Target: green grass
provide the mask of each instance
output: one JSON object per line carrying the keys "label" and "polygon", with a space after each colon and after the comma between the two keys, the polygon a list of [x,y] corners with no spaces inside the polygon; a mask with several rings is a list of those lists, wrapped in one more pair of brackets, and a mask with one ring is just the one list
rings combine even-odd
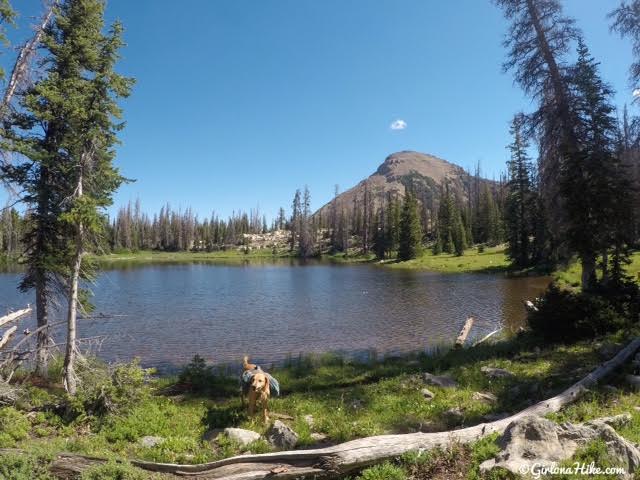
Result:
{"label": "green grass", "polygon": [[279,251],[275,252],[270,249],[257,249],[251,250],[247,253],[238,249],[228,249],[219,251],[205,252],[174,252],[152,251],[123,252],[100,255],[93,255],[91,258],[102,266],[116,265],[115,266],[131,264],[180,263],[203,262],[242,262],[254,260],[265,260],[290,258],[291,256],[288,251]]}
{"label": "green grass", "polygon": [[[357,362],[329,354],[292,360],[288,365],[271,370],[282,384],[282,396],[271,401],[271,412],[293,418],[285,421],[300,435],[300,447],[315,445],[312,433],[323,433],[331,444],[377,434],[437,431],[480,423],[486,415],[516,412],[533,403],[552,396],[593,369],[602,361],[594,351],[593,341],[536,350],[529,340],[518,338],[472,349],[443,351],[432,355],[416,355],[379,361]],[[247,451],[260,452],[270,451],[271,447],[262,440],[242,449],[228,440],[212,441],[207,433],[231,426],[251,429],[264,434],[267,428],[259,418],[248,418],[233,387],[237,378],[218,378],[216,389],[206,394],[180,394],[175,389],[176,378],[159,378],[151,381],[145,394],[130,409],[100,418],[83,416],[70,420],[55,409],[26,414],[31,407],[60,403],[60,389],[32,387],[22,411],[5,407],[0,410],[0,419],[5,419],[3,446],[24,448],[35,458],[68,451],[114,459],[143,459],[161,462],[198,463],[219,459]],[[626,390],[620,379],[621,372],[609,382],[620,387],[614,394],[605,389],[595,389],[582,400],[553,417],[558,420],[579,421],[625,411],[633,412],[634,423],[620,432],[632,441],[640,442],[640,413],[632,407],[640,404],[640,394]],[[484,441],[463,451],[465,462],[455,461],[450,468],[465,469],[471,477],[494,446]],[[436,395],[432,401],[426,401],[420,390],[425,387],[421,375],[424,371],[452,376],[459,384],[459,388],[449,389],[427,386]],[[430,465],[398,464],[408,473],[418,468],[432,473],[419,478],[429,478],[454,460],[442,452],[431,457]],[[484,365],[505,368],[517,374],[512,378],[491,381],[480,370]],[[166,441],[152,448],[141,447],[140,439],[145,436],[162,436]],[[474,392],[491,392],[498,398],[496,403],[473,399]],[[446,413],[451,408],[461,409],[462,418],[456,419]],[[376,475],[392,468],[382,467],[368,475]],[[314,417],[312,428],[305,419],[308,414]]]}
{"label": "green grass", "polygon": [[415,269],[451,273],[480,272],[506,272],[509,268],[509,263],[505,253],[505,246],[500,246],[496,247],[486,248],[480,254],[477,248],[467,249],[462,257],[450,254],[433,255],[430,251],[426,251],[422,256],[413,260],[402,262],[388,263],[391,268]]}
{"label": "green grass", "polygon": [[[553,276],[555,280],[565,287],[572,288],[576,288],[580,287],[581,279],[581,268],[579,262],[575,261],[569,265],[556,271]],[[634,279],[640,279],[640,252],[636,252],[631,255],[631,263],[626,268],[626,273]]]}

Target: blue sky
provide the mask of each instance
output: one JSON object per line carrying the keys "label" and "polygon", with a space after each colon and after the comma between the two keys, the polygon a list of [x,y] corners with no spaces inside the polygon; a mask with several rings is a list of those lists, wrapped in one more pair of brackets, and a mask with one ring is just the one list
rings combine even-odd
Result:
{"label": "blue sky", "polygon": [[[121,188],[116,197],[116,206],[139,197],[145,211],[155,212],[167,201],[175,208],[191,206],[202,217],[214,211],[226,216],[234,210],[258,207],[271,218],[281,205],[288,209],[295,189],[309,184],[315,209],[330,199],[336,182],[343,190],[372,173],[388,154],[404,149],[431,153],[468,168],[480,160],[486,177],[495,177],[504,169],[509,122],[515,112],[530,109],[530,103],[500,68],[506,54],[501,43],[508,24],[490,0],[270,0],[266,1],[226,0],[109,0],[107,10],[109,21],[118,18],[124,23],[126,44],[118,70],[138,80],[132,96],[123,103],[127,123],[117,161],[124,175],[137,181]],[[616,88],[618,104],[632,100],[626,74],[632,59],[630,44],[609,33],[606,15],[619,0],[564,0],[566,12],[576,18],[595,57],[602,62],[602,75]],[[41,10],[41,0],[13,0],[22,14],[20,24],[27,25]],[[25,35],[26,29],[11,35],[16,40]],[[12,57],[6,54],[1,61],[6,64]]]}

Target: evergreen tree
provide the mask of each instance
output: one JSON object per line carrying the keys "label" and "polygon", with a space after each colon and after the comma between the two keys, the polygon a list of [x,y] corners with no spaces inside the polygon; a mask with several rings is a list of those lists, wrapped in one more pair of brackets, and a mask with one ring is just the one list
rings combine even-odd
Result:
{"label": "evergreen tree", "polygon": [[298,243],[298,238],[296,238],[300,235],[301,225],[300,226],[301,218],[301,193],[298,188],[295,193],[294,198],[292,204],[292,214],[290,222],[291,237],[290,238],[290,251],[293,251]]}
{"label": "evergreen tree", "polygon": [[[103,232],[103,209],[111,204],[113,193],[124,180],[112,164],[115,155],[114,146],[117,142],[116,134],[123,126],[117,121],[122,115],[116,99],[128,96],[132,81],[115,73],[113,69],[118,58],[118,50],[122,45],[120,24],[114,24],[108,36],[102,35],[104,8],[103,0],[66,0],[59,8],[52,26],[45,36],[44,42],[51,55],[49,73],[39,84],[39,88],[50,93],[47,106],[43,113],[56,116],[64,122],[64,129],[60,131],[60,148],[66,152],[57,166],[63,174],[68,193],[61,219],[68,229],[64,236],[69,239],[68,264],[69,274],[68,285],[67,344],[64,366],[65,386],[70,394],[76,394],[76,379],[74,367],[76,352],[76,320],[78,304],[80,300],[79,285],[81,274],[87,275],[88,270],[82,259],[90,243],[97,244],[95,238]],[[136,206],[135,218],[140,219],[139,201]],[[58,96],[51,96],[56,91]]]}
{"label": "evergreen tree", "polygon": [[514,265],[521,268],[530,266],[532,258],[532,246],[530,240],[534,235],[534,209],[531,179],[532,165],[527,153],[529,145],[523,130],[525,120],[521,113],[514,117],[511,128],[511,133],[513,137],[513,142],[509,147],[511,158],[508,163],[509,181],[507,186],[508,190],[506,210],[506,230],[508,246],[507,254]]}
{"label": "evergreen tree", "polygon": [[[587,290],[596,286],[596,258],[603,253],[606,262],[606,253],[611,244],[611,235],[622,226],[611,223],[620,213],[630,203],[629,192],[631,188],[616,153],[617,126],[612,101],[613,90],[599,77],[597,62],[591,57],[585,43],[579,40],[577,63],[570,73],[571,91],[573,99],[572,106],[577,123],[576,130],[581,148],[581,154],[570,158],[565,162],[562,179],[562,192],[566,200],[570,221],[566,230],[570,245],[580,258],[582,267],[582,288]],[[632,224],[630,215],[625,223]],[[603,269],[606,273],[608,268],[605,263]]]}
{"label": "evergreen tree", "polygon": [[421,253],[422,247],[422,239],[423,235],[419,217],[417,200],[411,191],[407,191],[405,195],[400,222],[399,235],[398,259],[404,261],[416,258]]}

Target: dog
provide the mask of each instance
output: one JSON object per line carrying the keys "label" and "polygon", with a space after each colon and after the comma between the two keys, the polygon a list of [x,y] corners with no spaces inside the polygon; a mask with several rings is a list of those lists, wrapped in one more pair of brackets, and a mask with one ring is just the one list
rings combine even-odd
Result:
{"label": "dog", "polygon": [[268,403],[271,395],[271,382],[275,379],[263,371],[258,365],[250,363],[247,355],[243,359],[243,373],[241,377],[242,391],[242,404],[244,404],[246,396],[248,399],[248,412],[249,416],[254,416],[258,404],[262,410],[263,418],[265,423],[269,421]]}

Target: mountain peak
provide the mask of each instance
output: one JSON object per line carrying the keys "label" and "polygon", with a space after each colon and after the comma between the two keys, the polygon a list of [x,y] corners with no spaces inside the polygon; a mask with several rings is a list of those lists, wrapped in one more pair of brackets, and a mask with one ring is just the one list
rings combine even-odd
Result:
{"label": "mountain peak", "polygon": [[460,167],[435,156],[414,151],[399,151],[388,156],[385,160],[378,168],[374,175],[382,175],[389,179],[394,178],[398,178],[415,173],[431,178],[438,183],[442,183],[444,179],[452,175],[457,176],[463,173],[463,169]]}
{"label": "mountain peak", "polygon": [[[461,199],[466,197],[467,187],[471,179],[469,175],[462,167],[430,154],[413,151],[399,151],[388,156],[373,174],[339,195],[337,201],[346,209],[350,209],[364,198],[366,188],[374,198],[374,203],[378,205],[384,201],[386,193],[394,193],[400,196],[404,196],[406,187],[409,183],[422,200],[429,202],[428,208],[435,209],[440,197],[441,187],[446,181],[453,192]],[[322,215],[329,214],[330,203],[322,207],[318,212]]]}

